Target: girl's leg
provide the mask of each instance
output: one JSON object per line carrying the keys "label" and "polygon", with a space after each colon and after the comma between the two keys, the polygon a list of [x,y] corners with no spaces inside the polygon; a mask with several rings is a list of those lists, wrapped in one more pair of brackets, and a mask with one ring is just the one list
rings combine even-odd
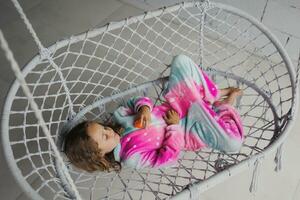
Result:
{"label": "girl's leg", "polygon": [[241,124],[240,118],[236,112],[229,105],[225,105],[220,106],[218,111],[220,118],[217,120],[210,115],[206,110],[203,104],[193,104],[189,110],[188,119],[189,120],[187,125],[189,132],[196,133],[203,142],[210,147],[227,153],[235,153],[239,151],[242,145],[244,133]]}
{"label": "girl's leg", "polygon": [[218,91],[216,86],[209,78],[189,57],[182,55],[177,55],[173,60],[171,66],[171,73],[169,77],[168,87],[165,92],[165,98],[174,110],[178,112],[181,117],[185,116],[191,104],[196,101],[200,101],[204,100],[209,102],[214,101],[218,94]]}
{"label": "girl's leg", "polygon": [[[243,133],[236,129],[240,123],[239,119],[235,115],[234,111],[229,110],[224,106],[220,107],[219,111],[225,119],[221,119],[217,121],[213,116],[217,114],[207,108],[208,102],[217,100],[219,95],[217,87],[201,69],[189,58],[183,55],[179,55],[174,58],[171,65],[171,73],[169,78],[169,82],[165,97],[172,108],[179,114],[180,118],[186,117],[185,124],[185,131],[188,135],[189,132],[197,134],[201,140],[213,148],[228,152],[237,152],[241,146]],[[229,128],[224,126],[228,124]],[[228,117],[229,121],[226,121]],[[233,119],[236,122],[232,122]]]}
{"label": "girl's leg", "polygon": [[188,57],[184,55],[178,55],[173,58],[171,65],[171,70],[170,74],[169,79],[168,89],[170,89],[177,85],[178,83],[185,82],[195,81],[198,85],[202,83],[200,74],[201,72],[198,66]]}

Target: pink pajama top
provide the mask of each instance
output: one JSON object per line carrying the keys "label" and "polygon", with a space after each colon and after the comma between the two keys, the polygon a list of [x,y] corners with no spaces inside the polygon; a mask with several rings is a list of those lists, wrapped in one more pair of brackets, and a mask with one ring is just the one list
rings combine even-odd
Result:
{"label": "pink pajama top", "polygon": [[[219,91],[217,87],[203,71],[189,58],[183,55],[179,55],[174,58],[171,66],[171,72],[168,85],[164,95],[166,102],[160,105],[154,106],[151,100],[147,97],[133,97],[127,102],[127,106],[119,107],[114,113],[115,121],[126,129],[122,134],[120,143],[114,150],[114,155],[116,160],[134,168],[153,167],[157,168],[175,164],[179,157],[182,150],[195,151],[205,147],[209,147],[226,152],[235,152],[240,149],[243,139],[243,132],[241,120],[234,107],[225,104],[213,106],[213,104],[219,97]],[[139,109],[143,105],[149,106],[151,113],[151,124],[146,128],[139,129],[134,127],[134,122],[135,116]],[[163,117],[169,109],[173,109],[180,115],[180,120],[179,124],[167,125]]]}

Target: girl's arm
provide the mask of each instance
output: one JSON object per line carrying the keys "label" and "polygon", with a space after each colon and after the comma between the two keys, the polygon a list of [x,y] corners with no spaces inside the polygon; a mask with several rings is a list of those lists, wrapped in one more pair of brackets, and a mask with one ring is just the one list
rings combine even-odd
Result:
{"label": "girl's arm", "polygon": [[[134,146],[130,146],[130,150],[125,151],[126,155],[121,156],[124,164],[133,168],[137,168],[138,169],[148,167],[154,168],[167,166],[173,164],[178,158],[180,153],[184,146],[184,133],[182,128],[177,124],[168,126],[165,130],[165,134],[164,138],[162,142],[158,148],[153,148],[154,144],[156,147],[156,142],[154,138],[151,142],[152,144],[147,143],[150,140],[142,140],[139,142],[144,142],[144,146],[141,151],[137,150],[139,152],[132,153]],[[144,135],[141,133],[138,139],[142,139],[140,137]],[[133,140],[132,138],[129,142]],[[135,147],[138,148],[140,147]]]}
{"label": "girl's arm", "polygon": [[150,108],[148,106],[144,105],[140,107],[137,114],[136,114],[134,122],[134,126],[137,128],[145,128],[149,126],[151,122],[151,115]]}
{"label": "girl's arm", "polygon": [[165,136],[163,143],[160,149],[156,151],[156,155],[155,162],[151,164],[154,167],[165,165],[172,162],[177,161],[179,154],[183,148],[185,143],[184,140],[184,132],[182,128],[179,124],[179,119],[180,121],[179,115],[176,111],[172,109],[168,111],[164,117],[164,119],[167,124]]}
{"label": "girl's arm", "polygon": [[138,113],[141,107],[146,106],[148,107],[150,112],[152,111],[153,105],[152,101],[151,99],[147,97],[137,96],[138,97],[133,97],[128,100],[127,102],[127,106],[136,113]]}
{"label": "girl's arm", "polygon": [[[184,147],[185,143],[184,136],[184,131],[179,124],[179,115],[174,111],[169,110],[165,117],[166,122],[168,125],[165,130],[164,138],[159,148],[153,149],[148,151],[144,151],[139,154],[135,156],[132,156],[128,159],[124,160],[125,163],[130,166],[135,168],[152,167],[161,167],[169,165],[174,163],[178,158],[181,151]],[[151,141],[155,143],[155,140]]]}
{"label": "girl's arm", "polygon": [[165,121],[168,125],[176,124],[180,124],[179,123],[180,118],[179,115],[175,110],[171,109],[172,110],[167,111],[166,115],[163,117]]}
{"label": "girl's arm", "polygon": [[137,128],[146,128],[151,122],[151,113],[153,106],[152,100],[150,98],[146,97],[133,97],[128,100],[127,105],[134,113],[136,113],[135,119],[134,122],[134,126]]}
{"label": "girl's arm", "polygon": [[185,142],[184,141],[184,134],[183,130],[181,126],[177,124],[171,124],[173,125],[169,125],[166,129],[165,137],[162,146],[157,151],[156,149],[154,161],[152,164],[152,167],[158,167],[166,165],[173,163],[178,160],[179,155],[181,151],[184,147]]}
{"label": "girl's arm", "polygon": [[136,127],[138,128],[142,128],[149,124],[151,120],[151,113],[153,106],[152,100],[150,98],[146,97],[132,97],[126,102],[127,106],[121,106],[114,111],[113,115],[116,121],[120,124],[125,124],[129,122],[123,117],[136,114],[136,118],[135,121],[138,120],[142,122],[144,126],[140,127]]}

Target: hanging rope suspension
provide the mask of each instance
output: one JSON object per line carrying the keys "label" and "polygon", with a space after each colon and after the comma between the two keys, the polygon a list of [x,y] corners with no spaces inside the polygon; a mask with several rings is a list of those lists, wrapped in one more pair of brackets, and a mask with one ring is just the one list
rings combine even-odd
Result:
{"label": "hanging rope suspension", "polygon": [[41,59],[46,59],[50,62],[51,66],[53,66],[59,75],[59,76],[62,81],[63,86],[67,96],[70,108],[69,116],[72,118],[75,116],[75,113],[73,109],[73,104],[71,98],[71,96],[64,77],[61,71],[57,65],[53,60],[51,56],[51,52],[46,48],[43,46],[35,31],[32,26],[24,12],[22,8],[17,0],[12,0],[12,1],[14,5],[24,22],[28,30],[32,36],[39,50],[41,57]]}
{"label": "hanging rope suspension", "polygon": [[17,79],[21,86],[25,95],[26,95],[31,106],[34,111],[35,115],[38,120],[38,123],[41,127],[42,128],[45,135],[50,144],[53,151],[58,161],[60,166],[63,170],[65,176],[66,176],[67,180],[72,187],[73,191],[75,195],[73,198],[80,200],[81,198],[73,181],[67,169],[63,160],[60,155],[60,153],[57,148],[55,144],[43,118],[42,114],[39,109],[37,104],[36,104],[24,78],[16,61],[14,58],[12,53],[5,39],[1,30],[0,31],[0,41],[1,47],[4,51],[7,58],[11,65],[11,67],[15,74]]}
{"label": "hanging rope suspension", "polygon": [[[281,159],[282,145],[294,121],[290,115],[297,111],[299,102],[296,88],[298,77],[286,52],[276,38],[257,20],[235,8],[207,1],[199,2],[187,2],[153,11],[118,22],[112,22],[103,27],[94,29],[87,32],[58,42],[45,49],[17,0],[12,0],[39,49],[39,54],[28,63],[21,72],[2,36],[1,44],[15,72],[18,79],[12,86],[6,99],[1,127],[4,152],[13,174],[31,199],[139,199],[198,198],[200,193],[231,176],[243,170],[249,170],[249,165],[254,166],[251,190],[255,190],[262,160],[261,155],[265,156],[278,149],[276,159],[277,169],[281,169]],[[244,92],[243,97],[238,99],[237,106],[244,124],[246,139],[239,153],[227,154],[208,148],[195,152],[185,152],[175,166],[164,169],[132,169],[124,166],[120,173],[113,172],[107,173],[100,172],[90,173],[82,171],[71,165],[61,150],[65,132],[83,120],[98,120],[102,122],[109,120],[113,111],[130,97],[147,95],[158,105],[165,102],[163,91],[168,83],[169,65],[173,57],[179,54],[185,54],[199,63],[220,87],[240,87]]]}

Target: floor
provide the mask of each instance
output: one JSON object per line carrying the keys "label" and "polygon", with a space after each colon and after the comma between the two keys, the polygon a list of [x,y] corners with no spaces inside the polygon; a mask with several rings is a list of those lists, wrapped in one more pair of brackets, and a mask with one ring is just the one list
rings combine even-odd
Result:
{"label": "floor", "polygon": [[[53,1],[31,0],[20,2],[43,43],[45,47],[60,39],[78,33],[83,32],[92,27],[102,25],[108,22],[122,19],[126,17],[140,14],[147,10],[151,10],[157,8],[170,5],[180,1],[172,0],[167,0],[163,1],[157,0],[90,0],[86,1],[74,0]],[[233,177],[205,192],[201,195],[201,199],[208,200],[226,199],[265,200],[279,200],[283,199],[292,200],[296,200],[300,199],[300,158],[299,160],[300,147],[299,143],[300,139],[298,132],[300,128],[300,124],[296,123],[284,146],[283,161],[283,169],[278,173],[274,172],[275,165],[273,161],[274,157],[270,156],[264,161],[261,167],[258,183],[258,189],[256,193],[249,193],[249,187],[251,182],[252,170],[247,171]],[[217,0],[217,1],[234,6],[243,10],[253,16],[267,26],[278,38],[287,51],[296,67],[299,61],[300,47],[300,28],[298,20],[300,17],[300,0]],[[11,2],[7,1],[0,1],[0,27],[9,43],[20,66],[24,66],[37,52],[36,48],[31,37],[18,15]],[[12,200],[23,200],[28,199],[11,176],[1,148],[0,149],[0,189],[1,199]],[[6,94],[10,85],[14,79],[14,75],[11,71],[2,51],[0,51],[0,94],[0,109],[1,113]],[[300,123],[299,115],[295,120]]]}

